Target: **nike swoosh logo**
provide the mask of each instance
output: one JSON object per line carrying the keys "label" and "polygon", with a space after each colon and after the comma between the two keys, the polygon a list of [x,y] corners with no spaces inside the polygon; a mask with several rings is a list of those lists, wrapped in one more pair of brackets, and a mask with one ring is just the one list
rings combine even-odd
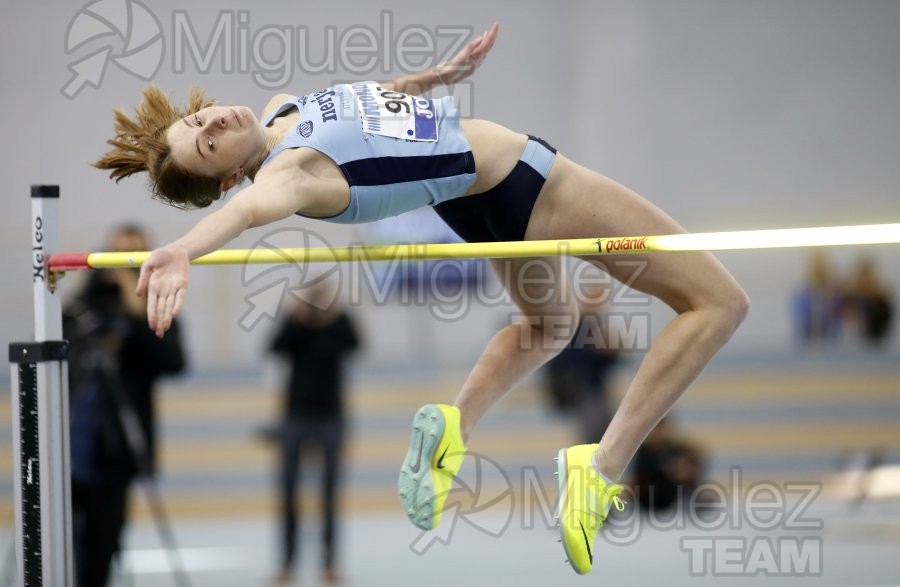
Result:
{"label": "nike swoosh logo", "polygon": [[447,445],[438,460],[436,466],[437,469],[444,469],[443,460],[449,447],[449,445]]}
{"label": "nike swoosh logo", "polygon": [[581,528],[588,553],[589,559],[591,566],[593,562],[592,551],[592,546],[587,536],[582,523],[579,520],[579,524]]}
{"label": "nike swoosh logo", "polygon": [[417,458],[414,464],[410,465],[410,470],[412,473],[416,473],[420,471],[422,453],[423,447],[424,432],[420,431],[419,434],[419,448]]}

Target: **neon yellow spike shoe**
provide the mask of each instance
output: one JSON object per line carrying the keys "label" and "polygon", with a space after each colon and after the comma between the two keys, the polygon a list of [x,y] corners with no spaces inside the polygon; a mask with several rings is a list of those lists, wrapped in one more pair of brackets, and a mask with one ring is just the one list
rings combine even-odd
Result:
{"label": "neon yellow spike shoe", "polygon": [[579,445],[560,450],[557,458],[560,493],[558,514],[561,539],[570,564],[578,574],[585,574],[591,570],[593,563],[593,550],[596,537],[612,506],[622,512],[625,503],[618,495],[624,490],[622,485],[606,483],[593,465],[593,454],[597,448],[597,444],[590,445]]}
{"label": "neon yellow spike shoe", "polygon": [[429,404],[421,408],[414,417],[409,450],[401,467],[398,482],[400,498],[405,511],[412,522],[423,530],[435,529],[439,523],[444,504],[463,460],[465,449],[460,430],[460,410],[454,406]]}

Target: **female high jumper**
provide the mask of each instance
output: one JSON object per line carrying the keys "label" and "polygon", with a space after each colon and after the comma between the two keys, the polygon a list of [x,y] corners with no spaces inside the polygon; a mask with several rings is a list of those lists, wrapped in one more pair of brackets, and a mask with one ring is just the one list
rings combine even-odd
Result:
{"label": "female high jumper", "polygon": [[[471,242],[564,239],[682,233],[683,228],[657,207],[629,189],[566,158],[545,141],[484,120],[462,119],[451,97],[427,99],[416,96],[439,84],[458,82],[478,68],[499,34],[496,24],[446,63],[387,83],[365,82],[338,85],[302,96],[276,95],[257,118],[248,107],[216,106],[195,88],[186,108],[175,107],[160,89],[148,86],[133,118],[116,109],[113,148],[95,164],[117,180],[137,172],[148,172],[153,196],[183,208],[206,208],[246,178],[253,181],[175,241],[153,251],[142,267],[137,292],[147,297],[149,327],[162,336],[181,309],[188,282],[190,261],[220,248],[246,230],[296,215],[340,223],[370,222],[429,205],[465,240]],[[677,313],[653,341],[600,443],[568,447],[559,451],[560,525],[563,545],[574,570],[584,574],[592,568],[594,540],[611,507],[623,508],[618,481],[640,444],[742,322],[748,309],[748,298],[733,277],[707,251],[631,256],[645,266],[641,272],[593,258],[586,259],[632,287],[662,300]],[[453,405],[426,405],[414,417],[410,447],[398,478],[401,500],[410,519],[422,529],[436,528],[448,491],[464,457],[466,439],[485,412],[515,385],[565,347],[556,319],[550,329],[542,317],[568,317],[567,324],[578,325],[576,301],[548,294],[555,285],[530,276],[534,259],[506,259],[490,261],[524,318],[501,329],[488,344],[463,385]],[[541,261],[560,275],[561,258]]]}

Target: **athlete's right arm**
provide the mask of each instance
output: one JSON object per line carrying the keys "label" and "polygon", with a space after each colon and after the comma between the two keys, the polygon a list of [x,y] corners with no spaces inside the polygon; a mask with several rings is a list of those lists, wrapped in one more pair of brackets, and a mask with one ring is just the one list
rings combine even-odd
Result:
{"label": "athlete's right arm", "polygon": [[258,183],[240,191],[221,208],[204,217],[187,233],[177,240],[154,251],[142,265],[137,288],[138,295],[147,295],[147,315],[149,327],[161,337],[170,326],[173,318],[180,312],[188,282],[190,261],[219,249],[249,228],[268,224],[289,216],[305,207],[304,189],[305,181],[269,181],[262,185]]}

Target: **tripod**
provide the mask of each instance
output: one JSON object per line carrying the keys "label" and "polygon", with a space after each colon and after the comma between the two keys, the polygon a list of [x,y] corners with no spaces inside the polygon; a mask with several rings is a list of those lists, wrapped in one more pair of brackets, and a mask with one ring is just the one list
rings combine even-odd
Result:
{"label": "tripod", "polygon": [[[127,448],[138,465],[138,470],[147,473],[151,470],[151,459],[147,439],[140,422],[137,411],[125,393],[118,374],[118,366],[108,352],[97,349],[90,352],[85,358],[92,374],[99,378],[101,388],[114,406]],[[170,566],[175,584],[179,587],[190,587],[190,581],[178,548],[155,478],[149,474],[139,476],[139,485],[142,487]]]}

